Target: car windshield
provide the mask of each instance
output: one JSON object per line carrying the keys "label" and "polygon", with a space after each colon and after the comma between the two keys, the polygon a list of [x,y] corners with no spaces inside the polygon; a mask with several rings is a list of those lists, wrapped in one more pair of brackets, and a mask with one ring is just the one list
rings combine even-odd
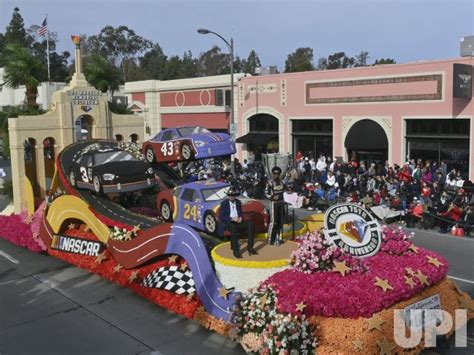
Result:
{"label": "car windshield", "polygon": [[129,153],[125,151],[110,151],[106,152],[101,152],[97,153],[94,155],[94,159],[95,165],[100,165],[112,162],[125,161],[137,161],[137,159],[135,158]]}
{"label": "car windshield", "polygon": [[226,192],[228,188],[227,186],[225,187],[216,188],[210,189],[206,189],[202,190],[203,197],[206,202],[211,201],[216,201],[221,200],[226,198]]}
{"label": "car windshield", "polygon": [[201,127],[193,126],[189,126],[191,127],[185,127],[179,128],[177,129],[180,135],[183,136],[187,136],[191,134],[202,133],[209,133],[210,131],[205,128]]}

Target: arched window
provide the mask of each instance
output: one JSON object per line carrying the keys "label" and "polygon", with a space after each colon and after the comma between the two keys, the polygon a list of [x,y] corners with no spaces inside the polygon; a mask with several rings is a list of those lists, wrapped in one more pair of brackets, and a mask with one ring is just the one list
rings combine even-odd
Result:
{"label": "arched window", "polygon": [[123,140],[123,136],[120,134],[116,134],[115,136],[115,140],[118,142],[122,142]]}
{"label": "arched window", "polygon": [[130,142],[135,143],[139,142],[138,141],[138,135],[134,133],[132,135],[131,133],[129,140],[130,138]]}

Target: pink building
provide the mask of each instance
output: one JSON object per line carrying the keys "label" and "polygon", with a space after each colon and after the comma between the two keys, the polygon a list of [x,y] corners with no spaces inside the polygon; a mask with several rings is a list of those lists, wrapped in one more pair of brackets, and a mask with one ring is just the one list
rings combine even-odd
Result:
{"label": "pink building", "polygon": [[440,161],[445,160],[450,168],[461,168],[473,181],[474,173],[472,167],[474,163],[472,119],[474,114],[474,105],[472,98],[472,57],[337,70],[317,71],[241,78],[238,84],[235,101],[238,136],[238,157],[242,160],[250,149],[256,153],[268,151],[277,151],[283,153],[310,152],[314,155],[324,153],[347,160],[354,156],[359,160],[366,160],[402,164],[409,158]]}

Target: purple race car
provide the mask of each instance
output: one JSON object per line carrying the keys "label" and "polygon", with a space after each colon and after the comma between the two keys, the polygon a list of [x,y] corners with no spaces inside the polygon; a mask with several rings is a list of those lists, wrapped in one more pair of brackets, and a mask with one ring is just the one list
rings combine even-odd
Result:
{"label": "purple race car", "polygon": [[199,159],[216,157],[234,154],[236,151],[235,143],[228,134],[222,133],[214,133],[204,128],[195,126],[180,127],[165,129],[149,140],[144,142],[142,146],[142,152],[149,163],[159,162],[157,163],[168,162],[185,161],[193,159]]}

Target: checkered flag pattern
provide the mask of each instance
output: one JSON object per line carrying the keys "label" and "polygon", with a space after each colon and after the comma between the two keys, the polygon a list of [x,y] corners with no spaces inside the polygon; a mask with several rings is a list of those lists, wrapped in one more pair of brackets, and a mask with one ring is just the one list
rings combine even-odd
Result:
{"label": "checkered flag pattern", "polygon": [[195,285],[192,274],[190,270],[183,271],[179,270],[179,266],[169,266],[167,267],[162,267],[152,272],[143,279],[142,284],[145,287],[155,288],[167,290],[179,294],[192,294],[196,292]]}

